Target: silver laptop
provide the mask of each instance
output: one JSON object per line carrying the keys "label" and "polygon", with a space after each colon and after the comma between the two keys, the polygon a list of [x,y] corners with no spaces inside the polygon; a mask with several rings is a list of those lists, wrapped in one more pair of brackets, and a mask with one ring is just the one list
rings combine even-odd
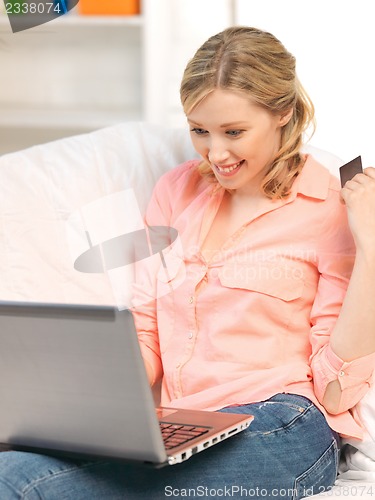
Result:
{"label": "silver laptop", "polygon": [[0,302],[0,443],[6,448],[89,458],[106,458],[137,461],[158,466],[178,463],[207,448],[247,428],[253,420],[251,416],[225,413],[155,408],[153,395],[148,382],[131,312],[110,307],[8,302]]}

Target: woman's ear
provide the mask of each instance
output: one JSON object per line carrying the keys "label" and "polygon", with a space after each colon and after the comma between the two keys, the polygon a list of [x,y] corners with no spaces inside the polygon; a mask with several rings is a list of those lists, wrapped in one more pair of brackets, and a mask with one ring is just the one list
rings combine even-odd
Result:
{"label": "woman's ear", "polygon": [[280,115],[280,123],[279,123],[281,127],[285,126],[290,120],[293,114],[294,110],[295,109],[291,108],[288,110]]}

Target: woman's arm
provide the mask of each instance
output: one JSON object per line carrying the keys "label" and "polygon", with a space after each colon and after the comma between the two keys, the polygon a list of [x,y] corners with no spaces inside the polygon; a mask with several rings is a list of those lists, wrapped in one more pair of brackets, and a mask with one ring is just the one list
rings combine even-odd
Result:
{"label": "woman's arm", "polygon": [[[349,225],[355,242],[356,254],[354,266],[345,298],[338,318],[330,338],[330,346],[334,354],[347,363],[369,355],[375,352],[375,310],[374,306],[375,294],[375,168],[367,168],[363,174],[357,174],[352,180],[347,182],[342,191],[342,196],[347,208]],[[322,403],[329,412],[337,414],[340,410],[340,403],[342,395],[342,387],[339,378],[330,382],[326,389]]]}
{"label": "woman's arm", "polygon": [[[139,343],[148,379],[151,386],[153,386],[161,380],[163,373],[160,348],[157,315],[157,290],[156,279],[158,271],[162,264],[159,253],[156,253],[147,259],[143,258],[135,262],[135,278],[132,289],[132,311],[135,324],[137,330]],[[148,204],[144,221],[145,227],[160,226],[169,226],[170,212],[168,204],[168,197],[164,193],[163,180],[159,180],[154,188],[151,199]]]}

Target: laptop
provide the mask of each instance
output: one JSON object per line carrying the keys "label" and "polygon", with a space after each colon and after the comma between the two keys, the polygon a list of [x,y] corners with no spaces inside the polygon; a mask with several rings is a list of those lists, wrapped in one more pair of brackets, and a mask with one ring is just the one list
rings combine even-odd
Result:
{"label": "laptop", "polygon": [[167,408],[155,408],[153,394],[148,382],[132,315],[129,310],[118,311],[117,307],[34,303],[30,302],[0,302],[0,442],[3,448],[89,459],[102,458],[129,461],[156,466],[172,465],[183,461],[195,454],[247,428],[254,417],[248,415]]}

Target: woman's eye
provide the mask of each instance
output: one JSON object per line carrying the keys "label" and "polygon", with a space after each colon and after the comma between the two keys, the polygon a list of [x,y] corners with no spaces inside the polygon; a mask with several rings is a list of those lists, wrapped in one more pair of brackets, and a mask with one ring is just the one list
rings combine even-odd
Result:
{"label": "woman's eye", "polygon": [[203,129],[199,128],[193,128],[192,127],[191,132],[193,132],[198,135],[203,135],[208,132],[207,131]]}
{"label": "woman's eye", "polygon": [[227,135],[235,137],[240,135],[243,131],[241,130],[229,130],[225,133],[227,133]]}

